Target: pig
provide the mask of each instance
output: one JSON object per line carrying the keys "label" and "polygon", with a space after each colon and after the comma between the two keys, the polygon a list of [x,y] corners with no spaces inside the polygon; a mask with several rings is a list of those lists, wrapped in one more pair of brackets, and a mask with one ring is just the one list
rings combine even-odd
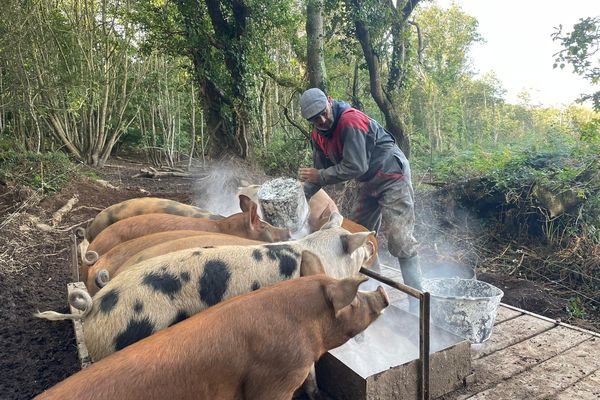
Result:
{"label": "pig", "polygon": [[351,233],[341,227],[342,216],[334,212],[330,221],[318,231],[296,241],[249,246],[226,246],[183,250],[150,259],[118,275],[96,294],[92,300],[87,292],[72,292],[71,304],[84,312],[80,314],[61,314],[51,311],[34,314],[38,317],[52,320],[69,319],[84,319],[85,327],[84,334],[89,353],[94,360],[98,360],[162,329],[231,297],[286,280],[322,272],[336,278],[343,278],[356,275],[373,250],[367,239],[369,232]]}
{"label": "pig", "polygon": [[290,233],[287,229],[274,227],[257,217],[257,205],[246,196],[240,195],[240,207],[243,212],[235,214],[221,220],[214,220],[203,218],[196,218],[165,214],[148,214],[131,217],[113,224],[101,232],[89,245],[88,251],[95,251],[100,257],[113,247],[122,242],[153,233],[164,231],[179,230],[196,230],[232,234],[250,239],[271,242],[286,240],[290,238]]}
{"label": "pig", "polygon": [[186,230],[171,231],[159,232],[143,236],[118,244],[102,256],[98,258],[97,253],[92,251],[88,251],[88,259],[95,262],[90,266],[82,265],[80,272],[80,276],[92,296],[104,285],[103,281],[108,280],[108,276],[113,275],[115,271],[127,260],[138,253],[150,247],[173,240],[186,238],[194,236],[214,235],[216,233],[210,232]]}
{"label": "pig", "polygon": [[[151,258],[173,252],[194,247],[199,247],[216,246],[237,244],[240,245],[252,245],[264,243],[265,242],[242,238],[237,236],[224,234],[196,231],[172,231],[175,232],[195,232],[196,234],[172,240],[164,240],[158,244],[142,249],[137,252],[131,252],[128,248],[128,243],[136,241],[141,241],[151,236],[167,234],[172,232],[163,232],[138,238],[130,241],[124,242],[112,249],[99,260],[97,264],[90,268],[90,272],[94,272],[88,278],[86,286],[89,292],[92,296],[101,288],[105,286],[109,280],[136,264]],[[103,262],[106,257],[121,246],[125,246],[128,254],[133,256],[127,258],[123,261],[122,256],[114,262]]]}
{"label": "pig", "polygon": [[308,203],[309,204],[310,212],[308,218],[308,223],[310,227],[312,232],[319,230],[324,223],[321,223],[322,219],[322,215],[327,211],[328,215],[334,212],[339,213],[339,209],[331,197],[322,189],[319,189],[310,199]]}
{"label": "pig", "polygon": [[206,232],[206,234],[199,236],[185,238],[168,241],[151,247],[139,252],[125,261],[115,272],[113,276],[127,269],[133,265],[158,256],[177,251],[194,247],[224,246],[225,245],[253,245],[266,243],[260,241],[248,239],[232,235]]}
{"label": "pig", "polygon": [[[241,186],[237,188],[237,195],[245,195],[251,199],[253,201],[258,204],[258,194],[257,196],[258,190],[259,190],[261,185],[253,184],[245,186]],[[260,205],[258,208],[258,212],[261,218],[264,218]]]}
{"label": "pig", "polygon": [[161,213],[198,218],[208,218],[217,220],[225,218],[223,216],[215,215],[208,211],[172,200],[152,197],[145,197],[143,198],[136,198],[121,202],[108,207],[99,213],[89,224],[85,232],[86,239],[91,243],[99,233],[109,226],[117,222],[130,217],[146,214],[155,213]]}
{"label": "pig", "polygon": [[325,352],[341,345],[365,329],[384,312],[390,301],[382,287],[372,292],[358,292],[358,286],[368,278],[362,277],[351,277],[339,280],[321,274],[287,281],[233,298],[162,331],[104,359],[77,373],[37,396],[34,400],[83,399],[109,400],[208,399],[230,400],[239,399],[291,399],[294,390],[300,386],[309,373],[310,368]]}

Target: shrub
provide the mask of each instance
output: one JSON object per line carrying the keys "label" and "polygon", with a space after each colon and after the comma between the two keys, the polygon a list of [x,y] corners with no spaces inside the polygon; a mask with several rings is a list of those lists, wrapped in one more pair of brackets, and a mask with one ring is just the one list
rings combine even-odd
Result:
{"label": "shrub", "polygon": [[64,153],[58,152],[45,153],[25,152],[17,152],[13,150],[0,151],[0,181],[9,181],[30,187],[35,190],[45,193],[57,191],[63,185],[72,177],[72,173],[78,167]]}

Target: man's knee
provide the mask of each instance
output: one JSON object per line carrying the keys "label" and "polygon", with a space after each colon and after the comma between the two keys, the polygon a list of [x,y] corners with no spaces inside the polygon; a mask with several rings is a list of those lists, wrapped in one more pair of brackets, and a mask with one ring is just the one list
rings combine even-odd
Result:
{"label": "man's knee", "polygon": [[393,232],[387,236],[388,245],[388,249],[391,255],[395,257],[402,258],[409,258],[417,255],[418,251],[418,244],[417,240],[413,237],[411,233],[405,235],[399,234],[395,234]]}

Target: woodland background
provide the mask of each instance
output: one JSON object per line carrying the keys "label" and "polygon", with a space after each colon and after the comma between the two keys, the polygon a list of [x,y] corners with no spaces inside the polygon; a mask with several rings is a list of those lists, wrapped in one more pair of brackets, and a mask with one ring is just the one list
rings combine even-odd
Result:
{"label": "woodland background", "polygon": [[506,103],[502,83],[494,75],[476,76],[468,58],[469,48],[484,39],[477,32],[477,21],[455,5],[446,10],[429,1],[329,0],[4,0],[0,20],[0,184],[25,185],[44,195],[58,190],[75,175],[88,173],[85,166],[101,168],[115,155],[136,155],[155,167],[190,168],[193,160],[202,163],[225,157],[239,157],[258,166],[271,175],[295,176],[298,166],[310,164],[309,124],[299,116],[298,96],[306,87],[319,86],[335,98],[347,101],[387,126],[411,161],[416,179],[429,183],[432,190],[448,190],[455,201],[495,226],[502,226],[504,244],[515,253],[513,262],[497,264],[499,270],[560,286],[569,300],[568,313],[598,323],[600,288],[600,64],[599,60],[600,16],[584,16],[574,27],[559,27],[552,36],[564,49],[555,55],[555,68],[570,68],[590,81],[590,91],[581,95],[585,102],[560,109],[533,104],[527,92],[521,93],[519,105]]}

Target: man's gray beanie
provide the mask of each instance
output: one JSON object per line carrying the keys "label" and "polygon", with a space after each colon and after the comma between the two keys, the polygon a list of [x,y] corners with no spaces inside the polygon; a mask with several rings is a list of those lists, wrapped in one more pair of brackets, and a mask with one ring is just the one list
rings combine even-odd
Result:
{"label": "man's gray beanie", "polygon": [[300,100],[301,112],[302,116],[306,119],[310,119],[320,113],[326,108],[328,100],[326,96],[323,91],[318,88],[312,88],[307,90],[301,95]]}

